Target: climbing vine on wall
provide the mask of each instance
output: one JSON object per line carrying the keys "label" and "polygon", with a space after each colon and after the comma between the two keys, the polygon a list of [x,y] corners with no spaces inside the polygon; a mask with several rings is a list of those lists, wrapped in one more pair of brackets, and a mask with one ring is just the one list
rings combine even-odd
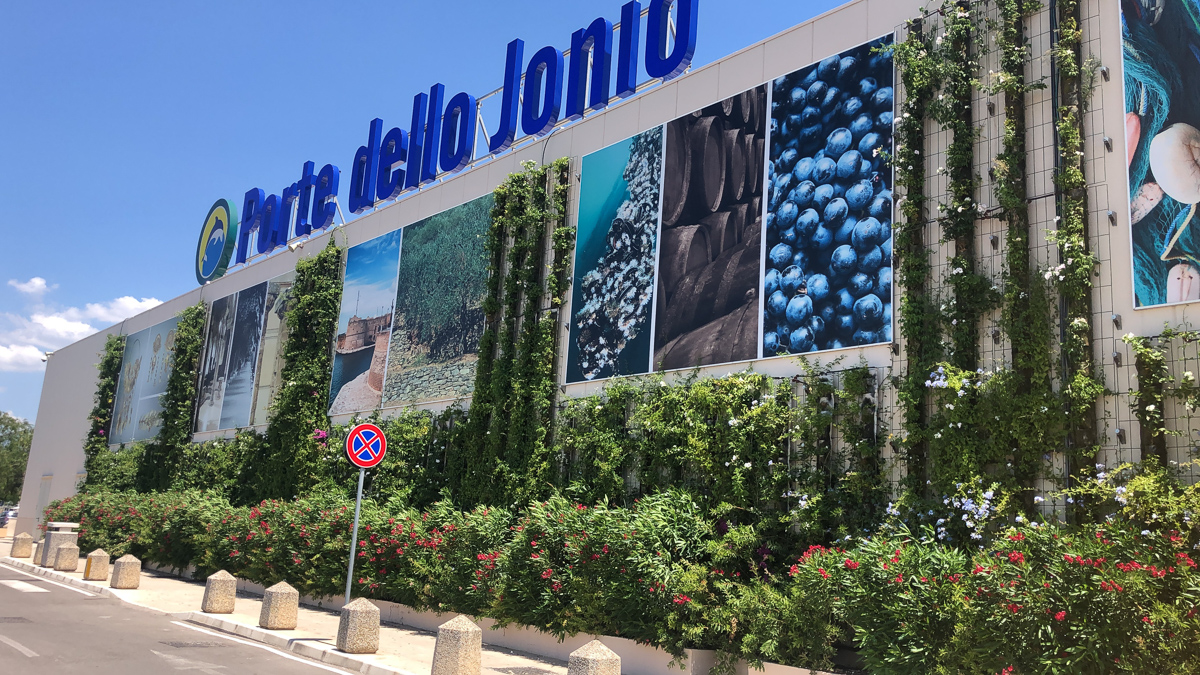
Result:
{"label": "climbing vine on wall", "polygon": [[160,398],[162,421],[158,434],[153,441],[147,444],[140,460],[137,483],[140,491],[164,490],[168,489],[184,448],[190,442],[194,420],[194,409],[197,393],[198,371],[202,348],[206,314],[205,305],[201,302],[184,310],[179,316],[171,361],[171,369],[164,394]]}
{"label": "climbing vine on wall", "polygon": [[512,175],[497,189],[487,247],[490,263],[488,294],[484,304],[486,327],[481,342],[474,392],[462,439],[449,459],[451,490],[465,504],[520,504],[541,490],[557,467],[552,450],[552,423],[555,410],[557,318],[568,286],[566,277],[575,236],[566,217],[569,160],[562,159],[542,168],[528,161],[521,172]]}
{"label": "climbing vine on wall", "polygon": [[115,398],[125,343],[124,335],[110,334],[106,339],[103,351],[99,355],[100,360],[97,366],[99,371],[93,409],[89,414],[89,430],[83,444],[85,478],[82,487],[96,484],[105,474],[103,467],[108,464],[109,446],[108,435],[111,424]]}
{"label": "climbing vine on wall", "polygon": [[974,199],[979,184],[974,165],[978,130],[972,117],[973,90],[978,85],[979,53],[984,46],[973,38],[978,20],[968,1],[943,3],[942,11],[945,17],[945,35],[936,39],[938,63],[943,72],[944,91],[929,107],[930,116],[953,134],[946,152],[946,172],[948,176],[948,202],[939,205],[940,223],[944,236],[954,242],[954,255],[949,261],[946,279],[954,295],[946,302],[948,325],[952,347],[950,357],[952,364],[965,369],[976,369],[979,359],[979,322],[983,313],[997,305],[1000,297],[990,280],[976,272],[975,223],[980,214],[980,206]]}
{"label": "climbing vine on wall", "polygon": [[898,393],[903,408],[906,436],[903,440],[910,488],[923,485],[928,469],[927,462],[925,389],[920,382],[942,356],[940,316],[929,289],[931,268],[927,244],[925,132],[925,120],[930,105],[941,83],[941,71],[933,57],[933,39],[924,33],[923,21],[910,21],[908,38],[894,45],[893,52],[905,91],[896,127],[895,166],[897,184],[902,194],[899,200],[901,219],[895,230],[896,271],[902,291],[899,314],[900,330],[905,342],[908,366]]}
{"label": "climbing vine on wall", "polygon": [[[1030,82],[1025,74],[1030,49],[1025,37],[1025,19],[1042,6],[1035,0],[1001,0],[999,4],[1000,19],[994,27],[1001,67],[992,82],[990,92],[1003,95],[1005,114],[1002,151],[994,163],[994,183],[996,196],[1006,225],[1004,291],[1001,322],[1011,344],[1012,371],[996,382],[1010,385],[1004,396],[1016,415],[1010,422],[1017,430],[1010,437],[1011,448],[1004,458],[1014,469],[1009,473],[1021,487],[1029,488],[1044,471],[1043,455],[1047,449],[1062,447],[1062,402],[1053,390],[1052,335],[1053,318],[1047,285],[1035,268],[1031,258],[1032,247],[1026,169],[1026,106],[1029,92],[1045,88],[1043,82]],[[1032,499],[1033,493],[1030,489],[1025,498]]]}
{"label": "climbing vine on wall", "polygon": [[1062,300],[1064,328],[1061,345],[1064,363],[1063,388],[1067,401],[1073,452],[1081,465],[1090,466],[1098,449],[1096,435],[1097,418],[1096,403],[1105,390],[1097,375],[1092,352],[1092,293],[1097,264],[1095,254],[1089,249],[1087,223],[1087,183],[1083,168],[1084,151],[1082,118],[1087,98],[1083,89],[1084,69],[1080,56],[1082,33],[1079,24],[1079,0],[1059,0],[1059,39],[1052,52],[1058,69],[1060,96],[1057,121],[1060,167],[1055,179],[1059,201],[1059,224],[1050,239],[1059,247],[1060,265],[1049,271],[1048,277],[1054,282]]}
{"label": "climbing vine on wall", "polygon": [[1171,375],[1169,358],[1171,345],[1175,342],[1192,343],[1200,340],[1200,332],[1184,327],[1165,326],[1160,335],[1149,337],[1126,334],[1123,339],[1133,353],[1139,389],[1128,392],[1135,403],[1134,413],[1140,425],[1141,461],[1154,460],[1164,467],[1169,463],[1167,437],[1183,435],[1183,431],[1170,428],[1166,411],[1167,400],[1174,400],[1190,413],[1200,407],[1200,392],[1195,373],[1189,370],[1182,373],[1178,381]]}
{"label": "climbing vine on wall", "polygon": [[266,434],[266,457],[247,466],[247,474],[239,485],[246,499],[289,498],[305,492],[320,481],[322,456],[317,430],[329,430],[330,423],[327,414],[327,398],[332,370],[332,343],[336,330],[342,290],[341,252],[331,236],[328,244],[317,256],[299,260],[286,314],[288,337],[283,349],[285,364],[280,373],[280,384],[271,403],[268,428]]}

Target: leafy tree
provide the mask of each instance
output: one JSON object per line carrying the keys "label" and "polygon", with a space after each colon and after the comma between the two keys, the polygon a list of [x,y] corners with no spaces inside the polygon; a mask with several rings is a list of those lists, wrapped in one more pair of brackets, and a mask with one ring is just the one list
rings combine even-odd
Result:
{"label": "leafy tree", "polygon": [[5,412],[0,412],[0,502],[15,502],[20,498],[34,427],[27,421]]}

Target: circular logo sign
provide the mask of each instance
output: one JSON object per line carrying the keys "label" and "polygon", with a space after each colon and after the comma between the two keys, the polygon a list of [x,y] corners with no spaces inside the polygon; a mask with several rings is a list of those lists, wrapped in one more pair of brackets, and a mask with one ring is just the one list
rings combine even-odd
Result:
{"label": "circular logo sign", "polygon": [[365,469],[374,467],[382,461],[386,451],[386,439],[381,429],[373,424],[365,423],[354,426],[346,440],[346,450],[351,463],[357,467]]}
{"label": "circular logo sign", "polygon": [[221,277],[226,271],[236,245],[237,223],[237,215],[232,205],[225,199],[220,199],[214,203],[207,215],[198,241],[196,263],[196,278],[201,285]]}

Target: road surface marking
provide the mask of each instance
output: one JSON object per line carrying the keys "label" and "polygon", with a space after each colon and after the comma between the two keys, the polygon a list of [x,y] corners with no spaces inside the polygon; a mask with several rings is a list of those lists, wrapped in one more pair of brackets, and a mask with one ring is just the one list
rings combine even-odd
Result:
{"label": "road surface marking", "polygon": [[37,575],[32,574],[11,566],[4,564],[0,564],[0,567],[22,574],[26,576],[41,580],[84,595],[93,598],[96,594],[90,592],[67,584],[62,583]]}
{"label": "road surface marking", "polygon": [[[221,633],[207,630],[181,621],[171,621],[176,625],[213,636],[266,650],[280,656],[324,670],[345,675],[347,671],[322,664],[287,653],[262,644]],[[398,671],[410,675],[414,675],[405,671]]]}
{"label": "road surface marking", "polygon": [[27,657],[33,658],[38,656],[38,654],[15,641],[0,634],[0,641],[8,645],[22,654]]}
{"label": "road surface marking", "polygon": [[0,580],[0,584],[25,593],[48,593],[48,590],[19,580]]}
{"label": "road surface marking", "polygon": [[177,656],[156,651],[157,650],[149,650],[154,654],[165,660],[168,664],[176,670],[197,670],[208,675],[222,675],[217,673],[217,669],[224,669],[224,666],[198,661],[191,660]]}

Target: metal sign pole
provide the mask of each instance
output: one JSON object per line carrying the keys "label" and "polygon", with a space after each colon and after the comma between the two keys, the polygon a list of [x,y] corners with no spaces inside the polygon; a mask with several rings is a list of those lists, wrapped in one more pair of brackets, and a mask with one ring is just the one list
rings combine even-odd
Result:
{"label": "metal sign pole", "polygon": [[365,469],[360,469],[352,535],[349,563],[345,591],[345,600],[344,604],[349,604],[351,597],[351,591],[357,543],[357,534],[362,493],[365,474]]}

